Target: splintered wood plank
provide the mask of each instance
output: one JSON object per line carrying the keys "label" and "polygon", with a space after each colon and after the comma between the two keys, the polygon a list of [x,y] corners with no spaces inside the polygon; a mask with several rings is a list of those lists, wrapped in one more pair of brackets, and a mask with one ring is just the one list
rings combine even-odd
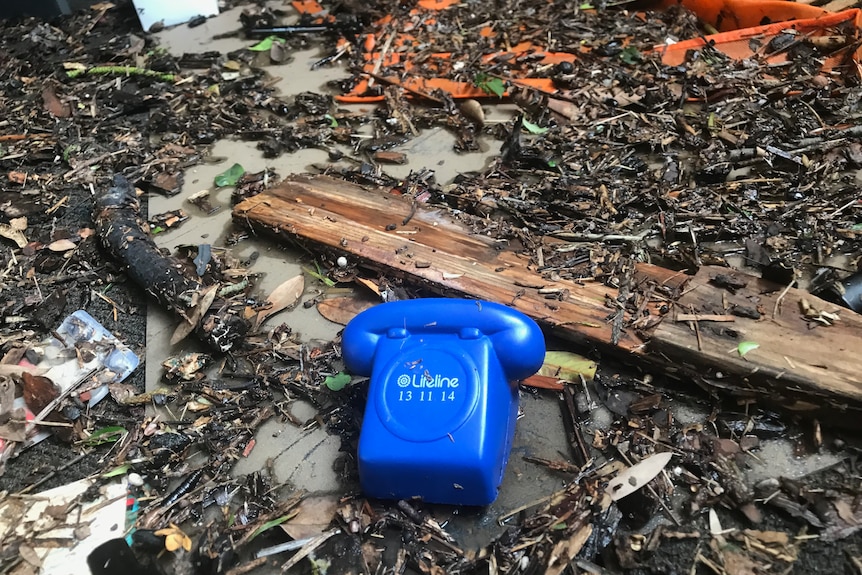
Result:
{"label": "splintered wood plank", "polygon": [[[453,214],[413,203],[407,198],[324,176],[293,176],[280,186],[243,201],[234,208],[233,217],[237,223],[352,260],[447,296],[463,296],[501,302],[522,311],[558,336],[607,351],[620,352],[647,367],[665,366],[670,373],[736,392],[778,401],[798,409],[808,409],[818,403],[862,405],[858,354],[862,347],[862,322],[857,314],[841,308],[841,320],[832,326],[815,327],[800,317],[799,300],[806,296],[811,305],[831,312],[835,307],[794,288],[786,293],[781,314],[771,319],[772,307],[782,288],[724,268],[704,268],[694,277],[696,288],[686,284],[690,276],[655,266],[638,263],[632,283],[642,286],[649,282],[686,290],[671,314],[681,313],[715,317],[733,314],[732,306],[761,307],[766,313],[759,321],[736,316],[733,321],[677,322],[673,316],[642,322],[651,339],[648,344],[632,330],[622,330],[615,346],[611,337],[618,290],[595,282],[549,281],[535,271],[528,258],[454,220]],[[718,273],[736,275],[746,285],[734,295],[708,281]],[[761,346],[742,358],[735,350],[740,340],[756,341]],[[547,290],[559,290],[560,299],[546,299]],[[655,305],[644,309],[655,315]],[[546,238],[550,250],[554,240]]]}
{"label": "splintered wood plank", "polygon": [[[453,220],[450,214],[421,205],[414,205],[410,199],[327,177],[294,176],[280,186],[243,201],[234,208],[233,217],[236,222],[285,237],[324,246],[390,274],[397,274],[441,294],[484,299],[509,304],[563,337],[589,344],[611,344],[613,327],[608,318],[615,312],[605,302],[618,296],[617,290],[594,282],[549,281],[533,270],[528,259],[510,251],[490,237],[476,234],[466,225]],[[679,284],[682,275],[653,266],[644,266],[637,270],[636,282],[647,278]],[[619,348],[627,352],[639,352],[644,342],[633,334],[623,331],[619,338]],[[563,294],[560,300],[547,298],[539,290],[558,290]]]}
{"label": "splintered wood plank", "polygon": [[[815,409],[824,397],[836,404],[862,401],[862,362],[859,355],[862,348],[862,316],[813,296],[806,291],[791,288],[782,296],[785,287],[739,272],[717,267],[704,267],[693,277],[672,313],[687,314],[733,314],[735,308],[759,309],[762,314],[760,320],[736,316],[734,323],[697,322],[700,339],[691,322],[663,321],[652,334],[650,348],[674,360],[696,367],[704,375],[720,385],[722,380],[733,381],[735,391],[768,397],[799,410]],[[722,275],[744,284],[734,293],[716,285],[714,278]],[[841,319],[828,326],[813,320],[816,311],[835,312]],[[736,349],[740,341],[752,341],[760,346],[741,357]],[[780,310],[773,316],[776,302],[781,297]],[[810,317],[806,318],[802,311],[806,301]],[[739,385],[740,379],[748,385]]]}

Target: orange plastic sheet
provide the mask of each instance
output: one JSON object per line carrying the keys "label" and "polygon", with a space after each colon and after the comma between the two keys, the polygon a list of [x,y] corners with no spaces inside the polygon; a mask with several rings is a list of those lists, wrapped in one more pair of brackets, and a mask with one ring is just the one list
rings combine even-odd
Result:
{"label": "orange plastic sheet", "polygon": [[[858,8],[833,14],[816,7],[781,0],[660,0],[662,7],[680,3],[697,13],[700,18],[724,32],[653,48],[667,65],[682,65],[690,52],[709,47],[735,59],[743,59],[755,56],[771,65],[787,61],[787,51],[770,47],[771,40],[782,34],[795,35],[792,41],[811,42],[831,50],[829,58],[822,64],[825,71],[849,64],[857,75],[856,63],[862,56],[860,48],[860,30],[862,14]],[[416,63],[416,53],[411,49],[415,40],[410,34],[415,26],[432,25],[438,11],[455,4],[459,0],[421,0],[410,14],[413,21],[395,30],[397,24],[389,15],[376,24],[377,34],[369,34],[364,40],[365,79],[360,79],[349,93],[335,97],[346,104],[381,101],[383,96],[370,90],[374,84],[398,85],[411,94],[439,101],[444,94],[456,99],[489,97],[488,93],[472,83],[472,78],[457,79],[459,67],[465,64],[451,53],[424,54],[420,65]],[[529,78],[530,71],[538,67],[573,61],[578,58],[578,53],[545,51],[542,47],[526,43],[482,57],[482,63],[488,66],[505,59],[510,76],[504,78],[513,85],[532,88],[559,98],[567,98],[549,78]],[[316,0],[296,0],[292,3],[299,11],[314,15],[322,10]],[[397,76],[385,74],[390,67],[400,70]],[[494,35],[489,27],[483,34]]]}
{"label": "orange plastic sheet", "polygon": [[667,8],[674,5],[681,5],[696,14],[698,19],[720,32],[724,32],[760,26],[773,23],[794,20],[802,20],[818,18],[830,14],[826,10],[797,2],[785,0],[660,0],[656,8]]}

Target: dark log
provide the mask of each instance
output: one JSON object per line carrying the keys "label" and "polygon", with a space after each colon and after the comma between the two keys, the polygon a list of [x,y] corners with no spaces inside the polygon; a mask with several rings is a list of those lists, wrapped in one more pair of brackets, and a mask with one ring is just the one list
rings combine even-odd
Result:
{"label": "dark log", "polygon": [[162,254],[148,233],[148,227],[140,213],[140,205],[133,187],[124,176],[119,174],[114,176],[113,186],[98,192],[94,200],[94,222],[103,247],[126,268],[129,277],[159,301],[161,305],[177,314],[192,327],[197,336],[214,350],[225,352],[248,332],[249,324],[242,316],[243,304],[229,299],[212,299],[212,292],[220,286],[206,286],[196,278],[186,276],[186,266],[177,257]]}

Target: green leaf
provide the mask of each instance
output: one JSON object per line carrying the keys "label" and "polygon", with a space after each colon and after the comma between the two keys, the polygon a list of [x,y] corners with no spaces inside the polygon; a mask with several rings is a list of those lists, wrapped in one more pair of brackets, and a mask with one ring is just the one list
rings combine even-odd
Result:
{"label": "green leaf", "polygon": [[334,287],[336,284],[336,282],[322,274],[320,271],[315,271],[308,268],[303,267],[304,271],[316,279],[322,282],[329,287]]}
{"label": "green leaf", "polygon": [[283,516],[269,521],[265,523],[256,529],[250,537],[249,541],[253,539],[265,531],[273,527],[277,526],[294,517],[298,514],[294,512]]}
{"label": "green leaf", "polygon": [[217,187],[234,186],[243,175],[245,173],[245,169],[239,163],[235,163],[234,165],[214,178],[214,183]]}
{"label": "green leaf", "polygon": [[850,227],[850,230],[855,231],[862,231],[862,223],[858,223],[853,225]]}
{"label": "green leaf", "polygon": [[63,160],[68,163],[70,156],[74,153],[80,151],[80,146],[76,144],[70,144],[64,149],[63,154]]}
{"label": "green leaf", "polygon": [[124,475],[128,472],[131,467],[131,464],[124,464],[113,469],[105,473],[100,477],[105,478],[109,478]]}
{"label": "green leaf", "polygon": [[340,391],[349,384],[351,380],[351,376],[344,372],[340,372],[334,376],[326,376],[324,383],[331,391]]}
{"label": "green leaf", "polygon": [[558,380],[573,382],[580,382],[581,375],[587,380],[591,380],[594,378],[597,368],[596,362],[574,353],[565,351],[547,351],[544,362],[538,373],[543,376],[556,378]]}
{"label": "green leaf", "polygon": [[549,128],[545,128],[533,123],[522,117],[522,123],[523,127],[533,134],[543,134],[547,132]]}
{"label": "green leaf", "polygon": [[758,343],[751,341],[743,341],[738,344],[737,350],[740,356],[743,357],[751,351],[760,347]]}
{"label": "green leaf", "polygon": [[642,60],[642,56],[640,52],[636,47],[632,46],[627,46],[620,52],[619,56],[621,60],[627,64],[632,65],[637,63]]}
{"label": "green leaf", "polygon": [[481,73],[476,76],[475,85],[488,94],[493,94],[499,97],[503,96],[505,92],[505,86],[503,81],[499,78],[489,76],[483,73]]}
{"label": "green leaf", "polygon": [[336,119],[331,115],[330,114],[326,114],[325,113],[324,118],[330,121],[330,127],[332,128],[336,128],[338,127],[338,123]]}
{"label": "green leaf", "polygon": [[284,42],[284,40],[276,36],[272,35],[265,38],[257,44],[247,49],[254,51],[262,52],[271,50],[272,46],[274,42]]}
{"label": "green leaf", "polygon": [[82,441],[82,443],[88,446],[95,446],[107,443],[112,443],[117,441],[123,437],[127,433],[126,429],[120,426],[111,426],[94,431],[89,437]]}

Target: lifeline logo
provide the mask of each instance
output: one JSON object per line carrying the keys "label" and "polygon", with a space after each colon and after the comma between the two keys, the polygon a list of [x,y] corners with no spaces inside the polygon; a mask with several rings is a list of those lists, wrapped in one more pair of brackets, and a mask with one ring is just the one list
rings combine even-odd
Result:
{"label": "lifeline logo", "polygon": [[400,375],[396,381],[399,387],[406,388],[406,387],[421,388],[456,388],[460,385],[457,377],[444,377],[439,374],[432,376],[427,372],[421,375],[417,374],[410,375],[406,374]]}

